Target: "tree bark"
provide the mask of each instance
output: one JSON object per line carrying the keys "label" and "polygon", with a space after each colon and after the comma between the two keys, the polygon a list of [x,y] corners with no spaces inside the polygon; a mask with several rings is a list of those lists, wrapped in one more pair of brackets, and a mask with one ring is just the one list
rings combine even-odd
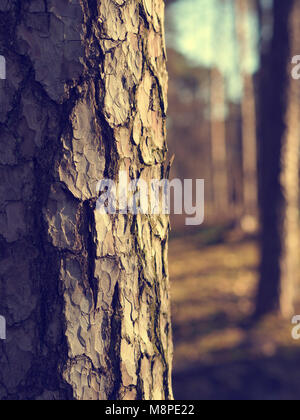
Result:
{"label": "tree bark", "polygon": [[107,177],[118,183],[119,171],[126,171],[129,178],[163,179],[167,149],[165,133],[167,75],[165,66],[166,56],[164,42],[164,3],[159,0],[58,0],[6,1],[0,0],[0,48],[7,61],[7,81],[1,81],[0,144],[0,169],[2,181],[0,191],[0,312],[7,319],[7,341],[0,341],[0,399],[38,400],[172,399],[171,372],[172,352],[167,255],[169,223],[168,216],[132,215],[128,214],[102,215],[96,211],[97,182]]}
{"label": "tree bark", "polygon": [[291,57],[296,50],[299,37],[299,5],[291,0],[285,2],[274,0],[274,31],[272,40],[268,51],[263,53],[262,62],[263,70],[260,85],[260,142],[260,199],[262,234],[261,246],[262,250],[261,275],[258,292],[256,314],[260,316],[275,310],[281,310],[282,314],[286,316],[292,314],[295,295],[295,284],[299,271],[299,189],[298,185],[299,181],[299,83],[291,78]]}

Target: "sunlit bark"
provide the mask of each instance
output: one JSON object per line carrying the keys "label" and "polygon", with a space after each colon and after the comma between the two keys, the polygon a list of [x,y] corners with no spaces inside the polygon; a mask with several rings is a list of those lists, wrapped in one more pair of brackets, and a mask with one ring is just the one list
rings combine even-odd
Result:
{"label": "sunlit bark", "polygon": [[0,171],[1,175],[0,202],[0,313],[7,318],[7,340],[0,342],[0,399],[65,399],[88,400],[111,399],[172,399],[171,380],[171,365],[172,353],[167,255],[169,222],[167,216],[100,215],[95,209],[97,194],[96,183],[106,176],[118,182],[119,170],[126,171],[131,178],[155,179],[163,177],[166,157],[165,124],[167,79],[163,28],[164,6],[162,1],[61,0],[0,2],[0,48],[7,59],[7,80],[1,84],[0,141]]}

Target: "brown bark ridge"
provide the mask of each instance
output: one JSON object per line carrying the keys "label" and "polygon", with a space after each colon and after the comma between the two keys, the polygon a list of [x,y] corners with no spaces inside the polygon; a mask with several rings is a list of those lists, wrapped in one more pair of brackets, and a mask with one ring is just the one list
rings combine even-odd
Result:
{"label": "brown bark ridge", "polygon": [[260,208],[262,231],[261,251],[262,249],[261,275],[258,291],[256,313],[258,317],[274,310],[280,310],[284,316],[290,316],[293,312],[293,306],[299,269],[299,185],[299,82],[293,80],[291,74],[291,64],[292,56],[296,53],[297,43],[299,39],[299,2],[274,0],[273,12],[274,16],[274,33],[268,49],[262,56],[262,72],[260,86],[259,160],[260,164]]}
{"label": "brown bark ridge", "polygon": [[7,341],[0,341],[0,399],[41,400],[172,399],[171,378],[172,350],[167,259],[169,220],[167,216],[133,215],[102,215],[96,211],[97,181],[108,177],[118,182],[119,170],[127,171],[129,178],[163,179],[167,149],[165,131],[167,75],[164,36],[164,3],[160,0],[53,0],[10,1],[0,0],[0,52],[7,59],[7,80],[1,81],[0,138],[0,171],[2,180],[0,190],[0,311],[7,321]]}

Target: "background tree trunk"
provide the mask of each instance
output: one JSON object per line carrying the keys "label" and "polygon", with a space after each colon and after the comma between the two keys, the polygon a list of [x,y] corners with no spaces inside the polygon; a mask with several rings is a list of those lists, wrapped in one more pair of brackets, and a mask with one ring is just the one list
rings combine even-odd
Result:
{"label": "background tree trunk", "polygon": [[167,150],[165,138],[166,95],[167,81],[163,26],[163,1],[142,1],[80,0],[70,2],[58,0],[0,3],[0,48],[7,61],[7,81],[1,81],[0,146],[0,171],[2,180],[0,190],[0,314],[6,317],[8,326],[7,341],[0,342],[0,399],[68,399],[87,400],[110,399],[172,399],[171,380],[171,363],[172,353],[167,256],[169,221],[167,216],[100,215],[95,209],[97,182],[107,176],[117,182],[119,170],[126,171],[131,178],[163,178]]}
{"label": "background tree trunk", "polygon": [[212,162],[212,173],[213,185],[214,205],[215,217],[216,221],[221,214],[226,214],[229,206],[228,178],[227,163],[226,131],[225,116],[225,86],[224,77],[218,69],[214,68],[211,71],[211,83],[210,87],[211,93],[211,140]]}
{"label": "background tree trunk", "polygon": [[247,32],[248,24],[247,20],[251,8],[247,0],[236,0],[236,15],[237,37],[239,42],[240,52],[241,73],[243,81],[243,93],[241,106],[242,126],[242,140],[243,162],[243,212],[245,229],[247,229],[247,223],[257,227],[257,217],[258,209],[257,200],[258,196],[257,173],[257,156],[256,133],[256,113],[254,87],[252,75],[248,73],[245,67],[245,59],[248,48],[248,41],[249,35]]}
{"label": "background tree trunk", "polygon": [[300,28],[300,3],[295,1],[290,19],[291,53],[288,69],[290,77],[288,93],[288,106],[286,114],[287,127],[284,139],[281,181],[282,189],[287,205],[286,213],[284,221],[284,251],[281,259],[282,281],[282,289],[280,305],[282,314],[287,317],[294,314],[294,305],[299,287],[298,273],[300,268],[299,263],[300,256],[299,219],[299,159],[300,137],[300,109],[299,105],[300,97],[299,81],[293,80],[291,76],[292,70],[291,56],[299,54]]}
{"label": "background tree trunk", "polygon": [[275,0],[273,5],[274,21],[274,34],[268,50],[262,56],[262,72],[260,84],[261,93],[260,98],[261,114],[259,139],[260,149],[260,198],[262,233],[262,251],[261,274],[257,299],[257,306],[256,311],[259,316],[274,310],[280,310],[285,315],[291,314],[293,309],[294,285],[298,271],[299,251],[298,241],[299,229],[298,213],[299,143],[299,85],[291,78],[291,60],[298,38],[299,11],[295,1],[290,0],[285,2]]}

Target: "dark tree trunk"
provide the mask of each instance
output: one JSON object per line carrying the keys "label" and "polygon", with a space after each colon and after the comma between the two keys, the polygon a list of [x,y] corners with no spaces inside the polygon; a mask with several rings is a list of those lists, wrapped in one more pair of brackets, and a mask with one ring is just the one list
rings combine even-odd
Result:
{"label": "dark tree trunk", "polygon": [[293,311],[294,284],[299,272],[298,267],[299,254],[298,239],[299,232],[298,213],[298,174],[299,134],[298,82],[292,80],[290,64],[296,42],[297,24],[295,18],[299,12],[295,2],[291,0],[286,1],[274,0],[273,12],[274,16],[274,32],[269,48],[265,50],[262,59],[262,68],[260,84],[259,132],[260,196],[260,208],[262,231],[261,251],[262,249],[261,275],[257,298],[256,314],[260,316],[275,310],[280,310],[285,316]]}

